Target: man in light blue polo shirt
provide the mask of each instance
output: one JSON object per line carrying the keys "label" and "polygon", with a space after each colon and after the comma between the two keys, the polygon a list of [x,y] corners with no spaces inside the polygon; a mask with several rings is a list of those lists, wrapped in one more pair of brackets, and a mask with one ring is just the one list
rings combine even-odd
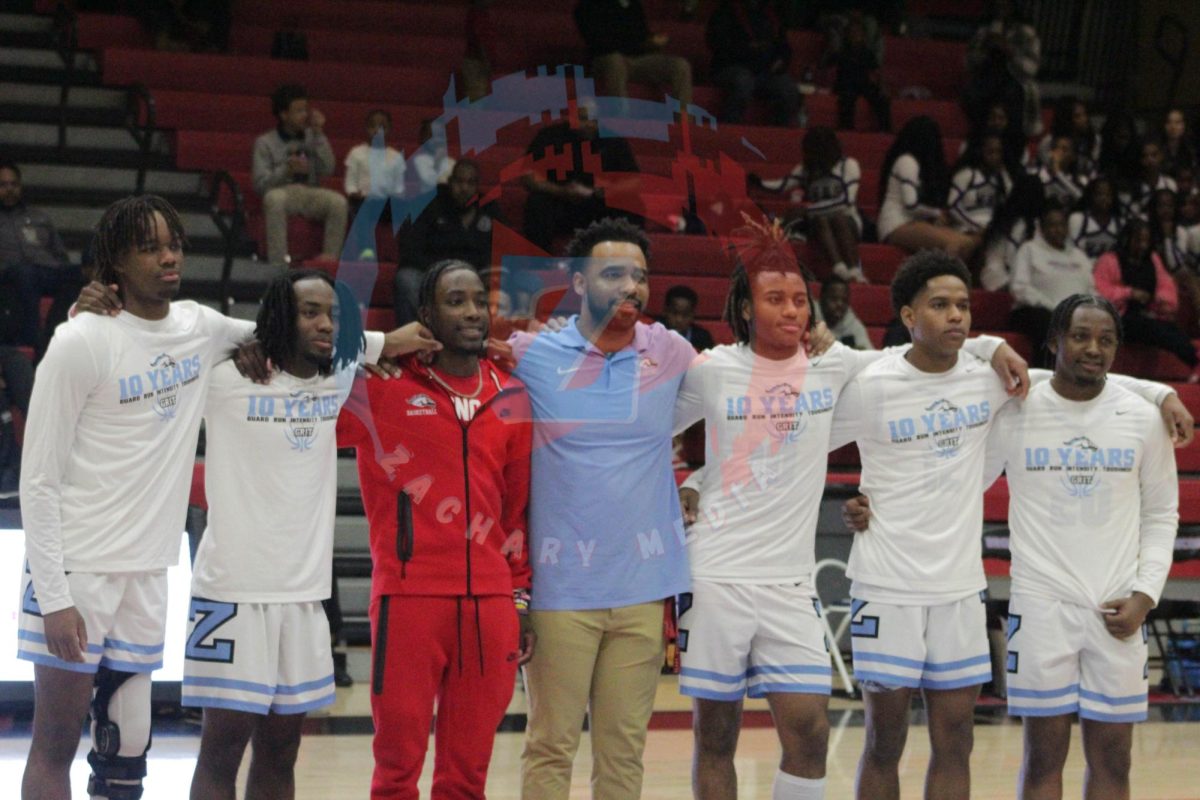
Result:
{"label": "man in light blue polo shirt", "polygon": [[647,256],[649,243],[644,233],[623,220],[603,219],[578,232],[570,246],[572,290],[581,297],[581,312],[557,333],[516,334],[511,341],[518,365],[515,373],[527,386],[535,421],[530,507],[529,556],[534,576],[531,617],[540,647],[526,674],[530,708],[522,775],[525,800],[566,800],[585,713],[590,705],[593,760],[592,785],[595,800],[632,800],[641,796],[642,754],[664,652],[664,599],[689,589],[688,561],[671,460],[673,410],[680,382],[695,353],[688,341],[659,324],[647,325],[638,321],[648,299]]}

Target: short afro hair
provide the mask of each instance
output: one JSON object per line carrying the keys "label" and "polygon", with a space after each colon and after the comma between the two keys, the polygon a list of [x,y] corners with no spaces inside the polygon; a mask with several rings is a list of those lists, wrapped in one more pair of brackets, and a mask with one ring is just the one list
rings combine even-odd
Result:
{"label": "short afro hair", "polygon": [[699,301],[698,294],[690,287],[682,284],[678,284],[669,288],[664,297],[664,305],[670,305],[674,299],[682,299],[686,301],[694,308],[698,305]]}
{"label": "short afro hair", "polygon": [[308,98],[308,94],[305,88],[297,84],[284,84],[275,89],[271,96],[272,111],[276,118],[280,114],[288,110],[290,106],[295,100]]}
{"label": "short afro hair", "polygon": [[590,256],[593,249],[599,243],[608,241],[632,243],[639,246],[648,263],[650,256],[650,242],[644,231],[626,219],[617,217],[606,217],[592,223],[585,228],[577,229],[566,249],[566,255],[572,259],[570,269],[572,273],[582,271],[584,264],[582,260]]}
{"label": "short afro hair", "polygon": [[942,251],[930,249],[920,251],[906,259],[899,268],[891,284],[891,296],[893,311],[899,316],[902,307],[911,305],[916,296],[930,280],[945,275],[959,278],[969,289],[971,285],[971,276],[963,261]]}

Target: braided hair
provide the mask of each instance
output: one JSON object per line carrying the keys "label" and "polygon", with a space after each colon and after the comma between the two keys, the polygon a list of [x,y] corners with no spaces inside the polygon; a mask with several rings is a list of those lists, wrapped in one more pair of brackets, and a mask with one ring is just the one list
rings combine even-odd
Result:
{"label": "braided hair", "polygon": [[91,278],[106,285],[115,284],[119,287],[119,293],[123,293],[123,288],[116,266],[128,252],[146,246],[155,246],[155,212],[161,215],[172,238],[182,245],[186,245],[186,237],[179,214],[169,202],[156,195],[147,194],[124,198],[113,203],[106,210],[97,225],[94,241],[94,259]]}
{"label": "braided hair", "polygon": [[[753,274],[770,271],[799,273],[804,280],[807,294],[811,301],[812,294],[809,284],[811,278],[796,256],[779,221],[757,222],[742,212],[746,226],[733,231],[738,240],[727,246],[734,262],[730,286],[721,318],[730,326],[737,342],[748,345],[751,341],[751,323],[741,314],[744,304],[752,303],[751,283]],[[810,313],[809,327],[814,323]]]}
{"label": "braided hair", "polygon": [[431,265],[424,275],[418,291],[418,311],[432,311],[436,301],[436,291],[438,283],[444,274],[462,269],[477,272],[474,266],[467,262],[459,259],[444,259]]}
{"label": "braided hair", "polygon": [[1046,339],[1047,343],[1055,341],[1060,337],[1066,334],[1070,326],[1075,310],[1081,307],[1097,308],[1105,312],[1112,318],[1116,332],[1118,346],[1123,342],[1123,330],[1119,313],[1113,304],[1106,298],[1099,295],[1078,293],[1070,296],[1062,301],[1054,308],[1047,331]]}
{"label": "braided hair", "polygon": [[298,311],[294,286],[299,282],[312,279],[322,280],[334,290],[336,298],[336,331],[333,356],[330,366],[320,370],[321,374],[336,372],[354,363],[365,344],[361,312],[353,293],[345,283],[335,280],[326,272],[313,269],[297,269],[288,271],[273,279],[268,285],[262,298],[256,319],[255,335],[269,359],[276,365],[283,365],[294,355],[297,345],[296,327]]}

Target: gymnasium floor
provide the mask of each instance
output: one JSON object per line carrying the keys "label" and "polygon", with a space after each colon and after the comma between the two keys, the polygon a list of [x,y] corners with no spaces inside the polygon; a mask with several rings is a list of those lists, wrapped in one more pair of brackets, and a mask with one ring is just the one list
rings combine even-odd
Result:
{"label": "gymnasium floor", "polygon": [[[313,719],[303,742],[297,768],[297,800],[367,797],[372,763],[367,686],[361,682],[351,689],[341,691],[331,714]],[[1139,800],[1195,800],[1200,797],[1200,702],[1152,708],[1150,721],[1135,728],[1133,763],[1133,797]],[[648,800],[691,798],[689,775],[692,745],[687,723],[687,701],[678,695],[673,678],[664,678],[660,684],[654,725],[647,746],[644,797]],[[976,719],[972,798],[1013,798],[1022,745],[1020,726],[1005,719],[1001,705],[983,707]],[[198,745],[198,725],[189,721],[161,720],[156,725],[144,800],[178,800],[185,797]],[[766,726],[761,702],[747,704],[747,723],[738,748],[739,797],[745,800],[769,798],[778,751],[773,731]],[[855,770],[863,739],[861,703],[836,698],[832,701],[827,798],[850,798]],[[29,745],[28,723],[0,718],[0,798],[15,798]],[[487,792],[491,800],[516,800],[519,796],[519,764],[523,733],[498,733]],[[929,748],[919,710],[913,712],[914,724],[900,774],[904,797],[919,798]],[[590,744],[585,733],[577,761],[571,798],[589,798]],[[1081,797],[1082,766],[1077,730],[1066,772],[1066,798]],[[82,796],[87,777],[83,743],[72,776],[77,798]],[[509,710],[516,720],[524,716],[524,696],[518,691]],[[428,797],[432,757],[422,780],[422,795]]]}

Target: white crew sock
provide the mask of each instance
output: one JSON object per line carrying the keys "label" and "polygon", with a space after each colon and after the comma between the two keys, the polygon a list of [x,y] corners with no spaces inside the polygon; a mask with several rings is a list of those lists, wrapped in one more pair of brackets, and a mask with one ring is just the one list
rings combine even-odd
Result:
{"label": "white crew sock", "polygon": [[823,800],[825,790],[826,778],[809,779],[777,771],[775,777],[772,789],[772,800]]}

